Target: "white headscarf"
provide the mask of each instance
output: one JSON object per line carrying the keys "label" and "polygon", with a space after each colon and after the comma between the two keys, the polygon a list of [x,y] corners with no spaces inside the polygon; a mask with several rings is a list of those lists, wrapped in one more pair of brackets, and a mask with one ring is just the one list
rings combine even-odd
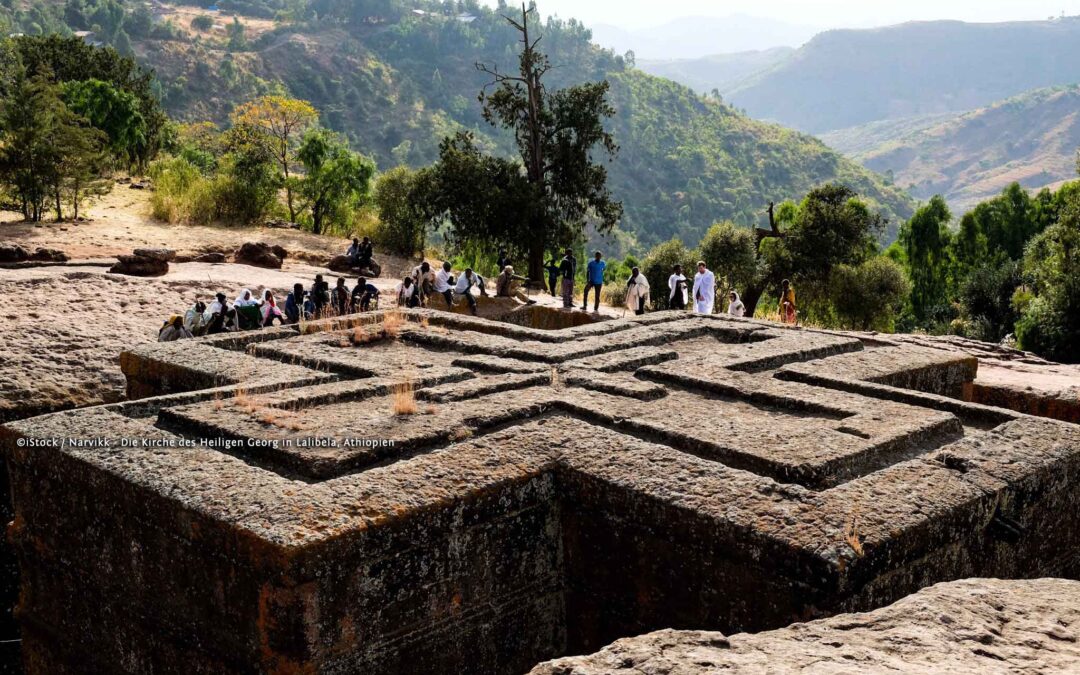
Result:
{"label": "white headscarf", "polygon": [[238,296],[233,302],[234,307],[241,307],[257,305],[258,301],[254,299],[254,294],[248,289],[244,288],[240,292]]}
{"label": "white headscarf", "polygon": [[735,299],[729,302],[728,309],[728,314],[733,316],[740,317],[745,316],[745,305],[742,303],[741,298],[737,291],[730,291],[735,297]]}

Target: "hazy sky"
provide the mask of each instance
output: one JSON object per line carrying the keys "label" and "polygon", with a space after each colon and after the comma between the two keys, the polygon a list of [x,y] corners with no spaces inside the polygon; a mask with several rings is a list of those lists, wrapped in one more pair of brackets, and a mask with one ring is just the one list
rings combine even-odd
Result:
{"label": "hazy sky", "polygon": [[[631,29],[661,24],[672,19],[687,16],[724,16],[736,13],[779,19],[792,23],[824,27],[879,26],[911,20],[952,19],[971,21],[995,21],[1041,19],[1064,12],[1070,15],[1080,14],[1080,0],[906,0],[899,2],[887,0],[593,0],[537,0],[542,14],[557,14],[564,18],[578,18],[588,24],[605,23]],[[495,6],[494,0],[484,0],[490,5]]]}

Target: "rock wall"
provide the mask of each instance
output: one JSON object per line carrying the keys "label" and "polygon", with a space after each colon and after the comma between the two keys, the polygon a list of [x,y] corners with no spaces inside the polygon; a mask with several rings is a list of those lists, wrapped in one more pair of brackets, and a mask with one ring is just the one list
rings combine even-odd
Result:
{"label": "rock wall", "polygon": [[1080,427],[956,399],[975,372],[973,360],[921,347],[724,318],[661,313],[552,331],[434,312],[397,310],[279,329],[140,347],[122,356],[134,401],[49,415],[0,427],[16,508],[10,536],[23,573],[19,613],[29,673],[100,671],[153,672],[521,672],[546,658],[598,649],[612,640],[663,628],[759,631],[842,612],[872,610],[940,581],[972,576],[1076,576],[1080,571]]}

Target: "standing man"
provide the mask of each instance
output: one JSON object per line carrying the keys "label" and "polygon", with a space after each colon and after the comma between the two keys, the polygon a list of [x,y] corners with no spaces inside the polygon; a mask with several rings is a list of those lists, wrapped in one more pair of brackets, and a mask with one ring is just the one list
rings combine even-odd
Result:
{"label": "standing man", "polygon": [[594,259],[589,262],[587,266],[587,275],[582,307],[580,308],[584,311],[588,309],[588,300],[590,289],[595,289],[595,296],[594,313],[598,311],[601,297],[601,292],[604,281],[604,274],[606,267],[606,263],[602,259],[602,252],[596,251],[594,255]]}
{"label": "standing man", "polygon": [[553,297],[557,297],[560,292],[558,286],[558,278],[560,267],[560,262],[556,252],[552,251],[550,259],[545,268],[548,274],[548,286],[550,293]]}
{"label": "standing man", "polygon": [[677,310],[686,310],[688,303],[688,295],[687,280],[683,273],[681,265],[676,264],[673,269],[673,272],[669,278],[668,282],[669,288],[669,303],[670,309]]}
{"label": "standing man", "polygon": [[563,309],[572,309],[574,305],[574,285],[576,273],[576,260],[573,255],[572,249],[566,248],[564,256],[560,264],[560,273],[563,304]]}
{"label": "standing man", "polygon": [[512,266],[512,262],[509,257],[508,253],[505,249],[501,249],[498,254],[497,261],[497,266],[498,274],[501,274],[507,266]]}
{"label": "standing man", "polygon": [[715,300],[715,276],[713,272],[707,269],[705,261],[699,261],[697,265],[698,271],[694,279],[693,293],[695,313],[704,314],[712,314]]}
{"label": "standing man", "polygon": [[453,298],[454,290],[451,284],[453,280],[451,273],[452,267],[450,261],[445,261],[439,271],[435,274],[434,291],[442,295],[446,302],[448,311],[452,311],[453,307]]}

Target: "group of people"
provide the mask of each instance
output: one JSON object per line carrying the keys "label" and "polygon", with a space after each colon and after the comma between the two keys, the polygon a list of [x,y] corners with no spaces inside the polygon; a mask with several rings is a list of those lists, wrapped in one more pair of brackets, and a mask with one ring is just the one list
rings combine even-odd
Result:
{"label": "group of people", "polygon": [[[689,305],[689,299],[693,297],[693,312],[701,314],[713,314],[716,291],[716,278],[714,273],[709,269],[704,261],[698,261],[697,271],[694,276],[692,288],[680,265],[675,265],[668,281],[669,289],[669,304],[672,309],[686,309]],[[783,323],[797,324],[797,313],[794,290],[789,280],[785,279],[782,283],[782,288],[779,306],[780,318]],[[746,307],[737,291],[731,290],[728,296],[727,315],[742,317],[746,316]]]}
{"label": "group of people", "polygon": [[[349,287],[344,277],[339,277],[333,289],[320,273],[307,291],[297,282],[281,307],[271,289],[264,289],[258,297],[246,288],[230,303],[224,293],[217,293],[209,307],[198,299],[184,314],[170,316],[159,332],[159,341],[164,342],[213,334],[281,325],[378,309],[380,291],[364,277],[359,277],[355,286]],[[477,314],[477,296],[488,297],[486,281],[470,267],[455,278],[450,262],[444,262],[437,271],[425,260],[397,285],[394,298],[397,306],[411,308],[427,307],[453,309],[458,298],[464,298],[471,312]],[[675,265],[668,280],[670,308],[684,310],[691,307],[696,314],[713,314],[716,293],[716,276],[701,260],[692,281],[685,276],[681,265]],[[548,264],[550,292],[556,296],[557,285],[566,309],[573,309],[577,262],[571,249],[566,249],[561,261]],[[530,304],[534,303],[520,288],[528,279],[515,274],[508,257],[502,252],[497,263],[500,271],[495,281],[495,297],[513,297]],[[593,311],[598,313],[606,266],[602,253],[597,251],[587,265],[582,311],[588,310],[590,292],[593,296]],[[626,288],[626,307],[638,315],[646,314],[651,292],[648,280],[638,267],[633,267]],[[788,280],[783,280],[779,306],[781,322],[793,324],[798,323],[794,289]],[[731,290],[726,314],[738,317],[746,316],[746,308],[737,291]],[[363,242],[354,240],[361,260],[370,252]]]}
{"label": "group of people", "polygon": [[378,306],[379,290],[362,276],[351,289],[343,276],[339,277],[333,290],[321,274],[316,276],[309,290],[304,289],[303,284],[296,283],[282,306],[271,289],[264,289],[258,297],[249,289],[244,288],[230,304],[225,293],[218,292],[209,306],[199,299],[182,315],[172,315],[159,330],[158,341],[166,342],[207,335],[268,327],[293,324],[324,317],[368,311]]}
{"label": "group of people", "polygon": [[[397,285],[395,293],[397,305],[409,308],[430,307],[432,298],[441,297],[447,310],[452,310],[458,297],[465,298],[471,312],[475,315],[477,311],[476,295],[488,296],[485,279],[471,268],[466,268],[461,275],[455,277],[452,273],[452,265],[445,261],[436,272],[429,262],[425,261],[418,265]],[[497,278],[496,295],[503,295],[502,287],[503,277],[507,275],[513,276],[513,269],[509,267]],[[509,283],[505,294],[509,297]]]}

